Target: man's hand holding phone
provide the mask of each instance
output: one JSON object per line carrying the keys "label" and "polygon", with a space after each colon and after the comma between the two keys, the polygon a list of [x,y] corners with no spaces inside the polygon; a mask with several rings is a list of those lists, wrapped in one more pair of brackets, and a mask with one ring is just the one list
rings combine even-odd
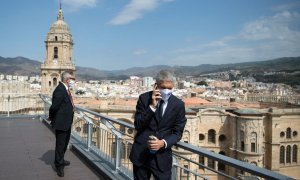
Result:
{"label": "man's hand holding phone", "polygon": [[160,100],[162,98],[160,92],[156,83],[155,82],[152,94],[152,101],[150,105],[153,107],[151,108],[156,108],[157,106],[158,100]]}
{"label": "man's hand holding phone", "polygon": [[149,137],[148,144],[148,148],[149,148],[151,153],[153,154],[161,148],[163,148],[165,146],[164,141],[159,139],[156,137],[152,135],[150,136]]}

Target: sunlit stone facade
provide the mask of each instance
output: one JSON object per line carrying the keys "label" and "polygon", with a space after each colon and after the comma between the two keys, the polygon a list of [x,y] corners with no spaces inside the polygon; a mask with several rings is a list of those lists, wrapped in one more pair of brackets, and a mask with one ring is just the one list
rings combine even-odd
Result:
{"label": "sunlit stone facade", "polygon": [[73,76],[75,71],[75,66],[73,63],[72,51],[73,49],[73,42],[69,27],[64,20],[62,9],[60,9],[58,13],[57,20],[52,25],[47,35],[46,42],[45,40],[46,47],[45,62],[41,65],[42,87],[42,94],[51,94],[54,89],[58,84],[61,78],[61,73],[65,71],[69,71]]}

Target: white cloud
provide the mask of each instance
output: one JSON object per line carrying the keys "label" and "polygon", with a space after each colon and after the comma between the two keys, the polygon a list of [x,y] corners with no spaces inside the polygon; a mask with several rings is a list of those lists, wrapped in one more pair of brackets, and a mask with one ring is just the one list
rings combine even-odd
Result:
{"label": "white cloud", "polygon": [[133,54],[138,56],[141,55],[145,54],[148,52],[144,49],[139,49],[141,50],[137,50],[133,52]]}
{"label": "white cloud", "polygon": [[283,11],[268,17],[263,17],[255,21],[249,22],[245,24],[240,33],[231,36],[227,36],[213,41],[206,44],[199,44],[195,46],[178,49],[171,54],[167,55],[166,59],[172,59],[168,62],[171,64],[182,64],[182,62],[192,65],[207,64],[219,64],[239,62],[254,61],[264,60],[282,57],[291,57],[300,56],[300,30],[298,25],[300,24],[300,16],[297,12],[289,11]]}
{"label": "white cloud", "polygon": [[138,19],[142,18],[145,13],[148,12],[149,12],[157,8],[160,4],[166,2],[170,2],[174,0],[131,0],[131,2],[125,6],[125,8],[114,18],[110,21],[110,24],[117,25],[121,25],[129,23],[137,19]]}
{"label": "white cloud", "polygon": [[85,7],[89,7],[91,8],[96,6],[97,2],[97,0],[62,0],[62,4],[68,5],[66,6],[72,11],[76,11],[80,9],[81,8]]}
{"label": "white cloud", "polygon": [[266,18],[262,18],[256,21],[246,24],[241,35],[241,37],[246,39],[253,40],[261,40],[282,39],[280,40],[287,39],[295,39],[295,35],[298,39],[300,36],[299,31],[294,31],[290,29],[289,25],[294,22],[300,22],[300,16],[299,14],[295,12],[283,11],[283,12],[275,14],[274,16]]}
{"label": "white cloud", "polygon": [[287,10],[296,9],[300,7],[300,1],[294,1],[296,2],[286,3],[288,4],[283,4],[276,6],[272,8],[274,11],[283,11]]}

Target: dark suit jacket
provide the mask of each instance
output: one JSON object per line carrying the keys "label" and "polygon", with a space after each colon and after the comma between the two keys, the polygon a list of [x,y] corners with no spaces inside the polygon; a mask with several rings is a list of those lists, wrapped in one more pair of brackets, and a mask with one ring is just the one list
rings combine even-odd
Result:
{"label": "dark suit jacket", "polygon": [[59,84],[56,88],[53,93],[52,100],[52,104],[49,110],[49,119],[52,120],[53,125],[54,123],[54,128],[57,130],[67,131],[71,126],[72,125],[74,112],[73,111],[73,106],[67,91],[66,88],[63,83],[59,82]]}
{"label": "dark suit jacket", "polygon": [[150,154],[147,143],[149,135],[153,135],[160,139],[164,139],[167,143],[167,148],[162,148],[156,152],[155,156],[156,156],[159,169],[163,171],[171,169],[172,165],[172,154],[171,147],[175,144],[181,139],[182,135],[186,122],[185,111],[185,107],[183,102],[172,94],[170,97],[166,108],[161,121],[156,113],[154,113],[149,106],[151,102],[152,91],[142,94],[139,98],[136,107],[136,111],[135,115],[134,124],[137,133],[134,138],[134,143],[130,155],[130,159],[134,165],[139,166],[143,165],[147,165],[148,159]]}

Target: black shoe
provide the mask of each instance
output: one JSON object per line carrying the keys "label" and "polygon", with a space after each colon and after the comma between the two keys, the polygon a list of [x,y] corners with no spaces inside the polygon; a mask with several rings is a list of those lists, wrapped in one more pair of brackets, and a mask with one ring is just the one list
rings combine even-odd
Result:
{"label": "black shoe", "polygon": [[64,162],[64,166],[69,166],[70,165],[70,161],[65,160]]}
{"label": "black shoe", "polygon": [[62,167],[58,167],[60,168],[57,168],[57,175],[60,177],[64,177],[64,169]]}

